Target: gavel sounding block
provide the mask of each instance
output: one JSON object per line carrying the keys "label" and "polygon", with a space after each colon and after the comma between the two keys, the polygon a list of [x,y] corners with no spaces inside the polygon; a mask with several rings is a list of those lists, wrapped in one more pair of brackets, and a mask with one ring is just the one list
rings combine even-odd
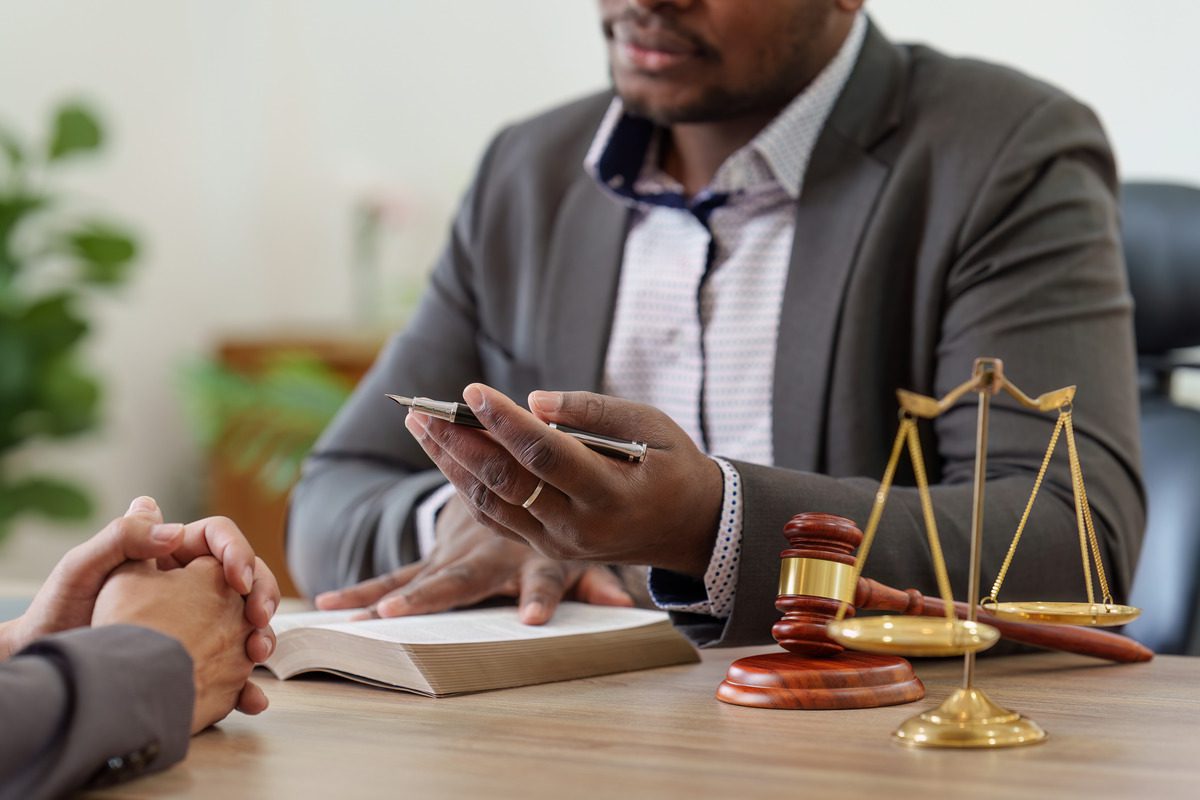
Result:
{"label": "gavel sounding block", "polygon": [[790,709],[857,709],[909,703],[924,698],[924,687],[904,658],[847,651],[829,658],[808,658],[785,652],[758,655],[739,659],[731,664],[716,696],[724,702],[751,707]]}
{"label": "gavel sounding block", "polygon": [[905,659],[895,656],[850,652],[828,637],[824,626],[834,618],[842,601],[854,602],[853,553],[864,536],[850,520],[826,514],[807,513],[794,516],[783,529],[789,545],[781,554],[783,564],[776,606],[784,615],[771,630],[777,642],[787,651],[753,656],[735,660],[717,691],[717,698],[727,703],[762,708],[801,709],[854,709],[900,704],[922,699],[925,689]]}

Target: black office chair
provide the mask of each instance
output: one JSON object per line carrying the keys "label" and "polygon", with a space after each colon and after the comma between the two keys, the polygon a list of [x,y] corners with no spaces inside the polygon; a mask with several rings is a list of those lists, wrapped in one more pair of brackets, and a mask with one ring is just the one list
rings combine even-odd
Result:
{"label": "black office chair", "polygon": [[1148,528],[1132,591],[1131,603],[1143,609],[1142,617],[1127,627],[1125,632],[1161,653],[1200,654],[1200,411],[1178,406],[1170,400],[1171,379],[1181,367],[1200,366],[1195,357],[1189,365],[1177,351],[1200,345],[1200,189],[1170,184],[1128,183],[1122,189],[1122,229],[1131,289],[1136,304],[1135,317],[1141,399],[1141,424],[1144,476],[1148,500]]}

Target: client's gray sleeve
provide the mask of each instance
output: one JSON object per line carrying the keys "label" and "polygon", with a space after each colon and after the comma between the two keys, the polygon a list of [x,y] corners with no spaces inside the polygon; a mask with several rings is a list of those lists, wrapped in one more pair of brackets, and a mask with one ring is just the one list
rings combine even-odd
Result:
{"label": "client's gray sleeve", "polygon": [[194,704],[192,659],[176,640],[144,628],[129,625],[72,631],[41,639],[0,665],[0,800],[52,797],[88,785],[106,785],[163,769],[181,760],[187,752]]}

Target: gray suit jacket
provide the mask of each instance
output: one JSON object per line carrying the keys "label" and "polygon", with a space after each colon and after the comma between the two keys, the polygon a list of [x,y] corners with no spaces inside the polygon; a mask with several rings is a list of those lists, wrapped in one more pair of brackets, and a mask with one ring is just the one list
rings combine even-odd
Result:
{"label": "gray suit jacket", "polygon": [[191,659],[177,640],[136,626],[109,626],[68,632],[41,639],[7,661],[0,662],[0,800],[54,797],[87,785],[106,785],[170,766],[185,757],[189,741],[195,693]]}
{"label": "gray suit jacket", "polygon": [[[773,389],[775,466],[738,463],[745,486],[744,542],[733,613],[726,622],[680,614],[677,619],[698,641],[732,645],[769,640],[784,522],[800,511],[825,511],[865,522],[897,426],[896,388],[939,396],[968,378],[976,355],[1001,357],[1011,378],[1030,394],[1077,383],[1076,427],[1086,482],[1116,595],[1126,594],[1143,532],[1131,312],[1118,239],[1114,160],[1093,113],[1053,87],[1000,67],[947,57],[925,47],[893,45],[872,27],[861,56],[816,145],[796,210],[795,237],[783,305]],[[412,506],[440,481],[383,392],[454,398],[469,381],[483,380],[520,399],[533,388],[596,390],[600,383],[628,217],[626,209],[602,194],[580,165],[610,96],[600,94],[503,131],[488,149],[415,319],[388,347],[319,443],[292,500],[289,548],[291,570],[307,592],[321,591],[393,568],[412,557]],[[990,586],[1027,499],[1055,419],[1026,412],[999,398],[992,411],[983,578]],[[1083,590],[1069,476],[1061,454],[1048,477],[1003,594],[1012,599],[1082,598]],[[943,543],[957,597],[965,593],[976,413],[970,397],[922,431]],[[893,585],[934,591],[935,583],[910,469],[898,478],[867,573]]]}

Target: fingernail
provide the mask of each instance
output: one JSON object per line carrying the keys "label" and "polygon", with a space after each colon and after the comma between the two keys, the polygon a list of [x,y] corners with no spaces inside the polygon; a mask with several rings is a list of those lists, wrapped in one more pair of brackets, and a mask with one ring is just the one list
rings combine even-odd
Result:
{"label": "fingernail", "polygon": [[253,584],[253,569],[249,566],[245,566],[242,572],[242,576],[243,586],[248,594]]}
{"label": "fingernail", "polygon": [[151,539],[157,542],[164,543],[174,540],[183,530],[184,525],[176,523],[171,523],[167,524],[157,524],[151,528]]}
{"label": "fingernail", "polygon": [[464,399],[473,411],[479,411],[485,409],[485,401],[484,396],[478,384],[469,384],[463,392]]}
{"label": "fingernail", "polygon": [[273,617],[277,608],[276,604],[274,600],[267,600],[264,605],[264,608],[266,612],[268,619]]}
{"label": "fingernail", "polygon": [[521,610],[521,617],[522,621],[528,624],[534,621],[542,621],[545,617],[545,607],[541,602],[535,601],[524,606]]}
{"label": "fingernail", "polygon": [[154,499],[147,496],[139,496],[132,501],[126,513],[127,514],[155,512],[158,508]]}
{"label": "fingernail", "polygon": [[559,410],[562,405],[562,394],[558,392],[534,391],[529,398],[531,406],[536,410],[544,412],[554,412]]}
{"label": "fingernail", "polygon": [[608,593],[608,597],[612,605],[629,606],[633,606],[635,603],[631,595],[623,590],[613,587]]}
{"label": "fingernail", "polygon": [[338,596],[339,592],[335,591],[329,591],[317,595],[314,599],[314,604],[319,608],[326,602],[334,599]]}
{"label": "fingernail", "polygon": [[376,607],[376,613],[380,616],[394,616],[399,615],[408,609],[409,605],[408,599],[402,596],[397,596],[380,602]]}
{"label": "fingernail", "polygon": [[423,415],[410,411],[406,417],[405,422],[406,429],[415,436],[421,436],[425,431],[427,424]]}
{"label": "fingernail", "polygon": [[264,633],[259,633],[260,636],[264,643],[267,656],[268,658],[273,653],[274,647],[274,643],[270,636]]}

